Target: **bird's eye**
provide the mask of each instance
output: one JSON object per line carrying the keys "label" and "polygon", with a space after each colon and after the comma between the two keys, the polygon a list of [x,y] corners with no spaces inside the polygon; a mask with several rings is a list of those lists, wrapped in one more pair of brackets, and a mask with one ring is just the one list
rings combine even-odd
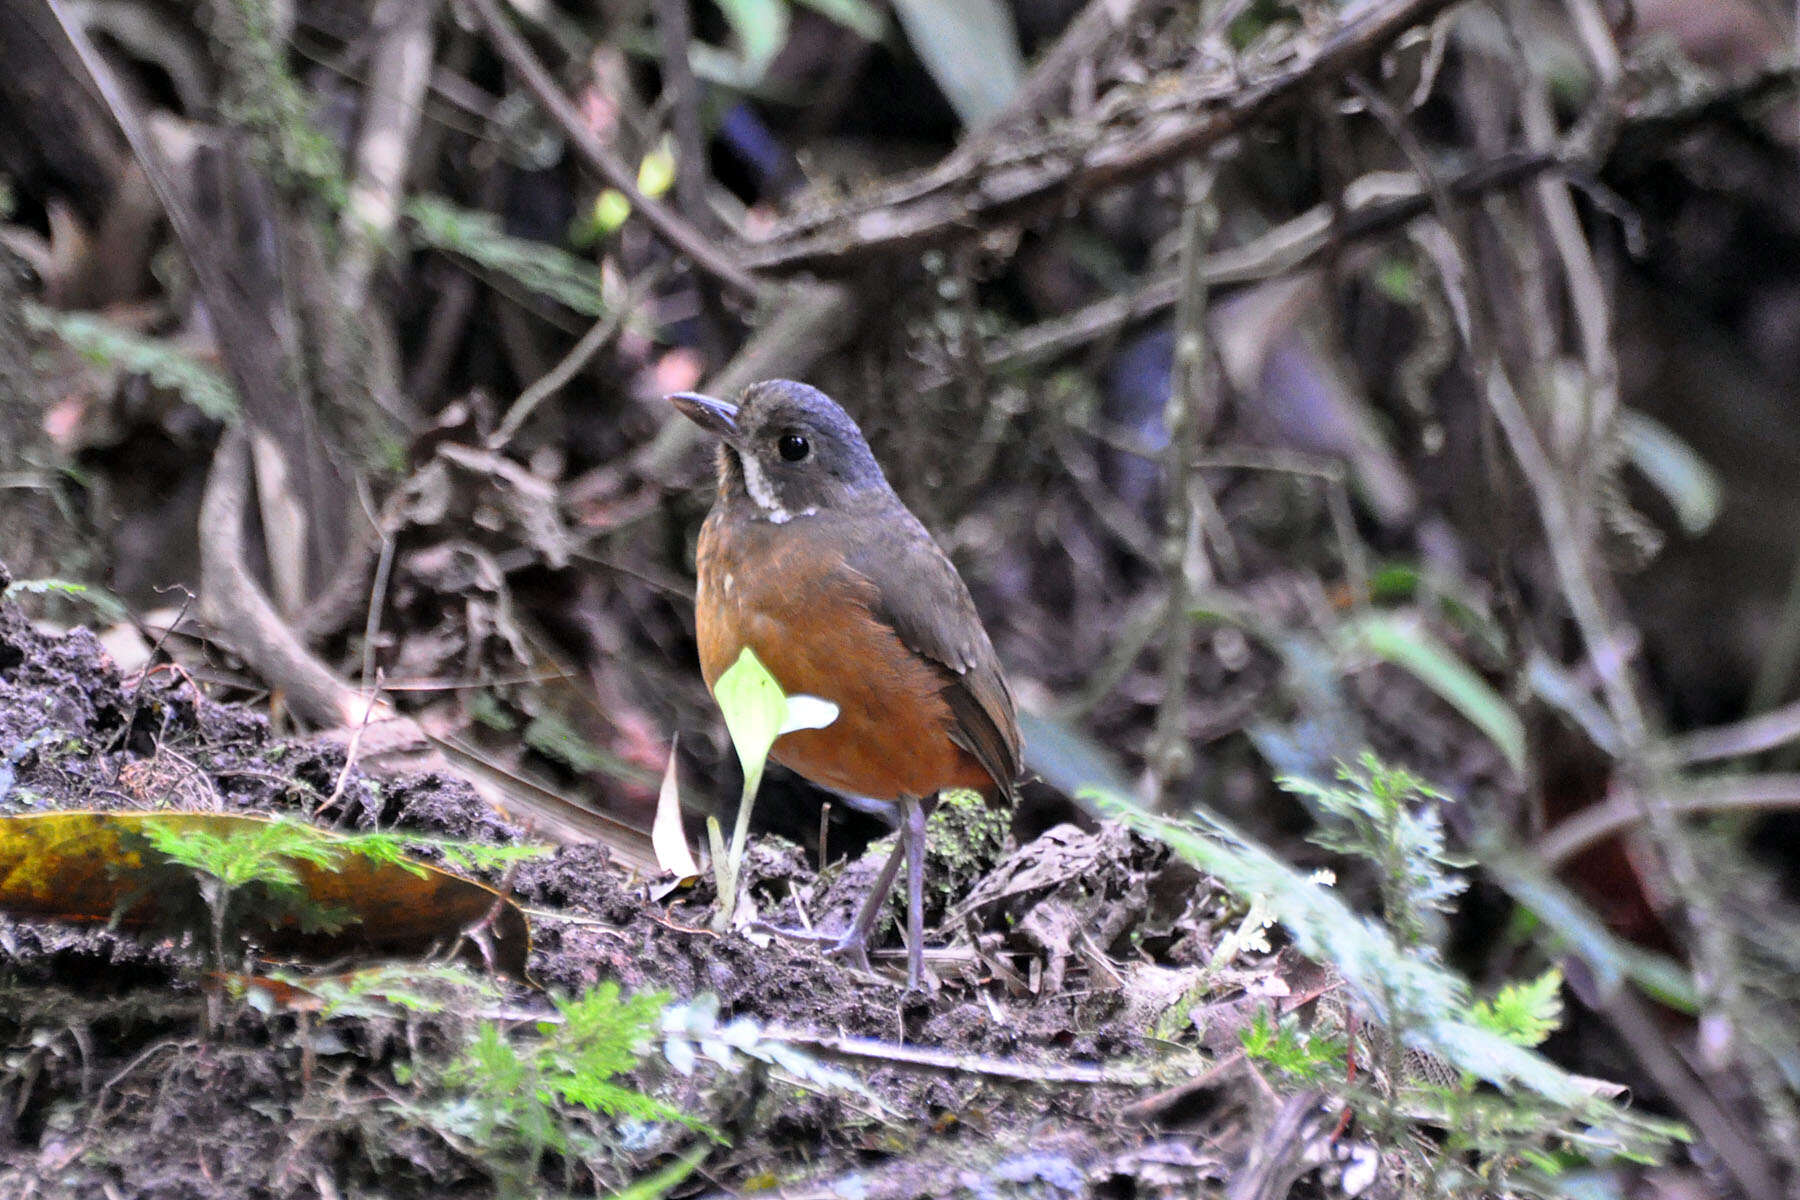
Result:
{"label": "bird's eye", "polygon": [[798,462],[807,457],[810,451],[809,441],[803,436],[791,433],[782,435],[777,441],[777,449],[783,460],[790,462]]}

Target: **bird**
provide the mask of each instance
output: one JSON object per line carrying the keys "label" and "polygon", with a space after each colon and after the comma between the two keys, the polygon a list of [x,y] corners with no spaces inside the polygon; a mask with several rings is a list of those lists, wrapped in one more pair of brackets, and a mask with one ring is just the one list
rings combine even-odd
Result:
{"label": "bird", "polygon": [[923,978],[922,897],[926,819],[940,792],[967,787],[1008,806],[1016,801],[1023,754],[1015,698],[967,586],[946,554],[891,487],[855,421],[830,396],[803,382],[775,379],[751,384],[732,402],[689,391],[666,397],[680,413],[717,438],[717,495],[699,534],[696,555],[696,633],[702,674],[710,691],[747,646],[787,693],[817,696],[838,706],[838,717],[824,728],[786,732],[772,746],[773,759],[861,808],[895,821],[899,839],[850,925],[828,952],[867,973],[869,935],[904,861],[907,871],[908,989],[918,989]]}

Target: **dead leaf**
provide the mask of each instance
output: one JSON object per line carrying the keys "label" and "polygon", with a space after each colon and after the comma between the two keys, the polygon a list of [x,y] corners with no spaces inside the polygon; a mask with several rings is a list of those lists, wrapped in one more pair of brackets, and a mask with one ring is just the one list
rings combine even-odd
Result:
{"label": "dead leaf", "polygon": [[[237,890],[251,899],[231,911],[255,928],[254,941],[274,954],[325,961],[353,954],[417,956],[450,946],[464,930],[480,925],[498,970],[523,978],[530,932],[521,908],[488,886],[418,861],[381,861],[345,846],[329,869],[289,855],[279,861],[291,871],[295,886],[278,904],[252,884]],[[221,839],[254,837],[282,824],[272,818],[222,813],[77,811],[0,817],[0,911],[16,917],[85,923],[115,922],[126,929],[206,928],[198,874],[157,850],[151,842],[152,829],[205,834]],[[327,848],[350,840],[324,830],[300,827]]]}
{"label": "dead leaf", "polygon": [[699,875],[700,870],[693,856],[683,827],[679,796],[677,751],[679,739],[671,739],[667,768],[662,781],[651,837],[659,866],[684,883]]}

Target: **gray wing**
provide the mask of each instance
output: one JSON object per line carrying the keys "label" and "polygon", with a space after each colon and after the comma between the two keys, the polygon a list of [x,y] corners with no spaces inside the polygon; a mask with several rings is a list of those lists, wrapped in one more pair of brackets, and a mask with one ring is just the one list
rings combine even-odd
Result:
{"label": "gray wing", "polygon": [[850,566],[875,584],[880,600],[876,615],[890,624],[910,649],[944,669],[945,685],[942,693],[954,716],[953,740],[975,756],[1008,800],[1015,799],[1015,787],[1023,768],[1015,701],[964,581],[913,515],[900,507],[903,519],[881,522],[884,533],[857,545],[848,557]]}

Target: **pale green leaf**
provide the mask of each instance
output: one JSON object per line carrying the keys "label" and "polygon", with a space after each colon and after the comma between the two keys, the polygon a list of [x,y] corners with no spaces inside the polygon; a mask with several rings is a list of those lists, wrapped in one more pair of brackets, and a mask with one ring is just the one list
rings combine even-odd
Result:
{"label": "pale green leaf", "polygon": [[742,861],[752,811],[769,752],[787,720],[788,701],[782,688],[747,645],[733,664],[718,679],[712,688],[743,769],[743,790],[728,852],[719,857],[718,837],[714,836],[714,869],[721,902],[714,918],[714,930],[723,932],[730,927],[736,910],[738,871]]}
{"label": "pale green leaf", "polygon": [[1525,738],[1522,720],[1500,695],[1417,621],[1383,613],[1370,613],[1346,622],[1340,631],[1343,646],[1368,653],[1408,672],[1459,712],[1497,746],[1515,770],[1523,771],[1525,760]]}
{"label": "pale green leaf", "polygon": [[717,0],[718,7],[730,25],[739,47],[745,75],[751,81],[760,80],[786,41],[791,13],[786,0]]}
{"label": "pale green leaf", "polygon": [[865,0],[796,0],[800,4],[848,28],[870,42],[880,41],[885,36],[887,23],[882,8]]}
{"label": "pale green leaf", "polygon": [[1638,412],[1626,411],[1620,416],[1620,431],[1629,460],[1670,502],[1684,531],[1690,535],[1702,534],[1713,524],[1722,506],[1722,489],[1717,473],[1690,446],[1662,424]]}
{"label": "pale green leaf", "polygon": [[974,127],[1002,111],[1023,79],[1024,67],[1010,10],[1001,0],[894,0],[894,8],[911,46],[966,127]]}
{"label": "pale green leaf", "polygon": [[750,649],[746,646],[736,661],[719,678],[714,686],[714,697],[720,708],[747,780],[760,777],[769,752],[780,733],[787,714],[787,700],[779,684]]}

